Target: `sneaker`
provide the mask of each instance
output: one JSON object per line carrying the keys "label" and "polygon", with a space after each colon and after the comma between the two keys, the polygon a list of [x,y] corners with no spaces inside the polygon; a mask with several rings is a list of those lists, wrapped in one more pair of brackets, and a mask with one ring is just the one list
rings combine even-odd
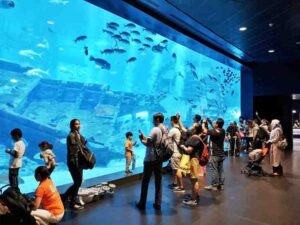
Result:
{"label": "sneaker", "polygon": [[207,190],[211,190],[215,191],[219,189],[215,186],[209,185],[204,187],[206,191]]}
{"label": "sneaker", "polygon": [[185,189],[181,187],[177,187],[173,189],[173,192],[182,193],[186,192],[185,191]]}
{"label": "sneaker", "polygon": [[[184,196],[184,200],[191,200],[192,199],[192,195],[190,194],[188,194]],[[198,194],[196,198],[197,198],[197,201],[200,201],[200,197]]]}
{"label": "sneaker", "polygon": [[194,206],[198,205],[198,204],[197,200],[193,200],[192,199],[188,200],[183,200],[183,204]]}
{"label": "sneaker", "polygon": [[170,184],[167,186],[171,189],[175,189],[174,188],[178,187],[178,185],[173,183],[171,184]]}
{"label": "sneaker", "polygon": [[224,185],[220,185],[220,190],[224,190]]}
{"label": "sneaker", "polygon": [[78,204],[73,204],[73,206],[72,204],[70,208],[74,210],[79,210],[84,209],[84,207]]}

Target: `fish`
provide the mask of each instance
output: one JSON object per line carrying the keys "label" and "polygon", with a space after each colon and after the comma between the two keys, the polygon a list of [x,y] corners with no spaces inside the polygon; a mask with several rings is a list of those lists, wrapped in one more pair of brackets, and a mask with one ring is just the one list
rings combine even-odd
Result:
{"label": "fish", "polygon": [[119,24],[115,22],[111,22],[106,24],[109,26],[112,26],[119,27]]}
{"label": "fish", "polygon": [[106,25],[106,28],[109,29],[114,30],[118,30],[118,28],[114,26],[110,25]]}
{"label": "fish", "polygon": [[102,29],[102,32],[105,33],[110,34],[108,35],[112,35],[115,34],[111,31],[106,29]]}
{"label": "fish", "polygon": [[135,28],[136,26],[136,25],[132,23],[127,23],[129,24],[124,25],[125,27],[130,28]]}
{"label": "fish", "polygon": [[117,39],[118,40],[122,39],[121,35],[116,34],[112,36],[113,39]]}
{"label": "fish", "polygon": [[0,0],[0,8],[9,9],[16,7],[15,6],[15,2],[11,0]]}
{"label": "fish", "polygon": [[48,77],[49,73],[49,70],[46,71],[39,68],[35,68],[33,69],[28,70],[24,73],[28,76],[35,76],[42,77],[43,75],[47,75]]}
{"label": "fish", "polygon": [[70,71],[66,68],[62,66],[57,69],[62,73],[70,74],[72,72]]}
{"label": "fish", "polygon": [[187,65],[190,66],[191,70],[196,70],[196,68],[193,63],[189,62],[187,62]]}
{"label": "fish", "polygon": [[146,49],[144,48],[139,48],[138,51],[144,51]]}
{"label": "fish", "polygon": [[49,20],[48,19],[47,24],[52,25],[56,24],[55,23],[54,21]]}
{"label": "fish", "polygon": [[105,50],[101,51],[101,54],[110,54],[114,53],[114,49],[103,49]]}
{"label": "fish", "polygon": [[168,40],[164,39],[166,40],[164,40],[159,43],[167,44],[168,42]]}
{"label": "fish", "polygon": [[38,53],[30,49],[28,50],[21,50],[19,51],[19,55],[20,55],[30,58],[32,60],[37,56],[41,58],[42,54],[43,53]]}
{"label": "fish", "polygon": [[122,35],[128,38],[129,37],[131,36],[130,33],[129,33],[125,31],[121,32],[120,35]]}
{"label": "fish", "polygon": [[124,49],[120,48],[114,48],[113,50],[117,53],[122,53],[120,54],[125,53],[128,52]]}
{"label": "fish", "polygon": [[162,46],[158,44],[159,45],[155,45],[152,47],[152,51],[158,53],[162,53],[164,49],[165,50],[168,51],[167,46]]}
{"label": "fish", "polygon": [[176,97],[173,98],[177,101],[180,100]]}
{"label": "fish", "polygon": [[88,48],[87,46],[84,46],[84,53],[87,57],[89,53]]}
{"label": "fish", "polygon": [[48,43],[47,39],[44,38],[41,43],[38,43],[37,46],[38,47],[40,48],[49,49],[49,41]]}
{"label": "fish", "polygon": [[176,53],[172,53],[172,56],[175,60],[177,57]]}
{"label": "fish", "polygon": [[143,47],[148,48],[152,47],[148,44],[143,44]]}
{"label": "fish", "polygon": [[129,58],[126,62],[128,63],[136,61],[138,59],[136,57],[133,57]]}
{"label": "fish", "polygon": [[83,35],[79,36],[73,41],[76,43],[79,41],[83,41],[83,40],[87,39],[87,36]]}
{"label": "fish", "polygon": [[67,0],[49,0],[49,3],[56,4],[60,4],[65,5],[69,3],[69,1]]}
{"label": "fish", "polygon": [[146,37],[145,40],[147,40],[149,42],[153,42],[153,39],[149,37]]}
{"label": "fish", "polygon": [[138,39],[132,39],[133,42],[140,44],[142,42]]}
{"label": "fish", "polygon": [[231,93],[231,96],[235,95],[234,94],[234,89]]}
{"label": "fish", "polygon": [[213,93],[214,91],[214,89],[210,89],[209,92],[209,93]]}
{"label": "fish", "polygon": [[126,44],[130,44],[130,41],[129,41],[125,39],[121,38],[120,40],[119,38],[119,42]]}
{"label": "fish", "polygon": [[111,66],[110,63],[103,59],[99,58],[95,58],[92,56],[90,56],[90,61],[94,61],[95,63],[96,64],[102,68],[100,69],[103,69],[110,70]]}
{"label": "fish", "polygon": [[48,26],[48,30],[50,33],[54,33],[54,31],[49,27]]}
{"label": "fish", "polygon": [[184,75],[180,72],[179,71],[178,76],[179,76],[183,78],[184,78]]}
{"label": "fish", "polygon": [[138,35],[139,37],[140,33],[141,32],[134,30],[129,33],[131,33],[135,35]]}
{"label": "fish", "polygon": [[198,80],[199,78],[197,74],[193,69],[192,71],[191,71],[194,77]]}
{"label": "fish", "polygon": [[197,105],[192,105],[191,108],[197,108]]}

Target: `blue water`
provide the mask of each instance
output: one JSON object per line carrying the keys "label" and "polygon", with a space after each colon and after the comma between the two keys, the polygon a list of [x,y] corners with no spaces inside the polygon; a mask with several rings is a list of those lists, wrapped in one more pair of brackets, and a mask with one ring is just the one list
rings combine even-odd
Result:
{"label": "blue water", "polygon": [[[169,126],[169,117],[179,112],[184,122],[188,127],[192,122],[192,115],[198,114],[212,118],[223,117],[228,125],[230,120],[236,120],[240,115],[240,70],[228,66],[165,38],[153,31],[145,29],[118,16],[80,0],[37,0],[33,1],[15,0],[15,8],[0,8],[1,19],[0,24],[0,120],[1,124],[0,143],[0,185],[7,182],[8,155],[4,154],[4,149],[11,146],[9,131],[15,127],[20,127],[24,132],[24,136],[27,146],[26,156],[20,174],[22,180],[21,189],[26,192],[32,191],[36,187],[32,184],[34,167],[43,163],[39,158],[37,144],[44,139],[54,144],[54,150],[59,164],[52,177],[58,185],[69,183],[71,179],[67,171],[65,139],[69,129],[68,124],[72,118],[80,118],[82,125],[82,133],[87,139],[90,147],[97,155],[97,167],[92,171],[85,171],[85,179],[124,170],[124,150],[125,132],[132,131],[136,140],[140,128],[145,134],[150,131],[152,114],[162,111],[166,116],[166,122]],[[137,165],[141,167],[145,149],[140,145],[135,150],[137,157]]]}

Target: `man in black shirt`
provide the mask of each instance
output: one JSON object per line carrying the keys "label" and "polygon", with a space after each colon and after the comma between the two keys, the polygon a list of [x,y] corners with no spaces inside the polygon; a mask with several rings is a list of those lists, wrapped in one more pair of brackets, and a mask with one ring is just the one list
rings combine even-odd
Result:
{"label": "man in black shirt", "polygon": [[207,120],[208,123],[213,126],[211,129],[207,129],[203,123],[202,126],[203,132],[210,136],[211,148],[211,154],[209,162],[210,166],[211,174],[212,177],[211,184],[205,187],[206,190],[218,190],[219,187],[222,191],[224,188],[224,182],[225,180],[223,170],[223,162],[225,158],[224,149],[225,130],[223,129],[224,121],[222,118],[218,118],[216,122],[212,125],[212,123],[210,119]]}

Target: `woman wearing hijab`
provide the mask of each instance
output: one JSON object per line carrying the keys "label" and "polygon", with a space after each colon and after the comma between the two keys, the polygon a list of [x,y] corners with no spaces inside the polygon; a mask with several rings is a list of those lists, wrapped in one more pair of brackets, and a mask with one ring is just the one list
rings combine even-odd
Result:
{"label": "woman wearing hijab", "polygon": [[275,119],[271,121],[271,126],[272,132],[271,130],[270,138],[267,142],[267,143],[271,143],[270,154],[271,163],[273,168],[273,173],[270,175],[275,176],[282,176],[283,174],[283,169],[281,163],[283,159],[283,150],[279,148],[279,144],[280,142],[283,138],[283,133],[282,128],[280,124],[280,121],[276,119]]}

